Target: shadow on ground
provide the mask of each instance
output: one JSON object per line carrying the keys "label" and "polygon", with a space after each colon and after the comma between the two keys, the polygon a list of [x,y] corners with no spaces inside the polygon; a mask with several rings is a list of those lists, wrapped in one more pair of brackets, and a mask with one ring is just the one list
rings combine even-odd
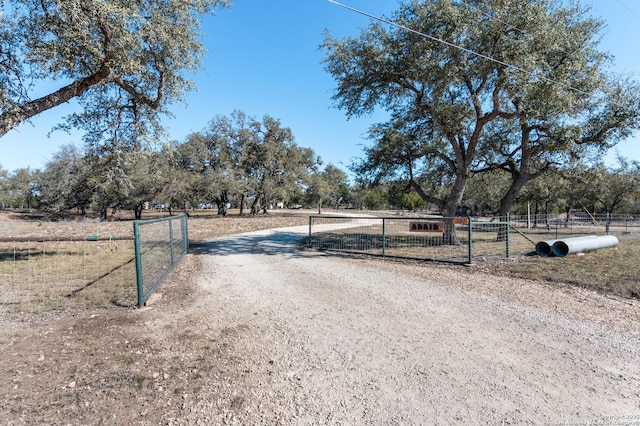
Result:
{"label": "shadow on ground", "polygon": [[225,256],[243,254],[280,255],[285,254],[289,256],[304,257],[309,257],[312,253],[305,250],[307,239],[303,233],[273,231],[267,234],[243,234],[230,237],[226,237],[207,242],[202,242],[190,243],[189,248],[189,252],[197,255],[210,255]]}

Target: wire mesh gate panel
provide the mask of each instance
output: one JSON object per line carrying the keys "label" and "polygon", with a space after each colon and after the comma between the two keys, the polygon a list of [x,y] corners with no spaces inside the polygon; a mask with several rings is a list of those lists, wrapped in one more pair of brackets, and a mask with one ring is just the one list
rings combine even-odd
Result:
{"label": "wire mesh gate panel", "polygon": [[310,216],[308,246],[315,249],[336,250],[383,256],[457,263],[472,263],[474,258],[479,260],[489,257],[509,257],[509,229],[508,222],[474,222],[471,218],[415,217],[367,217]]}
{"label": "wire mesh gate panel", "polygon": [[153,292],[161,283],[168,274],[186,254],[188,247],[187,215],[173,217],[134,222],[134,228],[138,306],[143,306]]}

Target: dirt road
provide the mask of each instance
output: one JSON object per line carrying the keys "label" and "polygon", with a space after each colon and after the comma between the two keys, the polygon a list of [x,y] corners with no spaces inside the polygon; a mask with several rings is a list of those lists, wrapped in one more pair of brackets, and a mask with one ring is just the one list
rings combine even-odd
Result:
{"label": "dirt road", "polygon": [[[233,410],[218,418],[237,424],[552,424],[611,419],[640,423],[640,307],[637,302],[607,298],[594,293],[459,272],[446,267],[407,265],[373,259],[356,260],[298,249],[293,242],[300,236],[290,230],[278,233],[264,232],[219,240],[202,249],[206,255],[205,272],[198,283],[208,294],[194,309],[210,308],[203,322],[213,329],[223,327],[235,336],[233,346],[243,379],[229,385],[234,395]],[[220,412],[216,401],[204,401],[193,413]]]}
{"label": "dirt road", "polygon": [[553,424],[640,424],[640,302],[609,297],[580,289],[488,276],[477,269],[395,262],[371,258],[356,259],[306,250],[297,245],[304,227],[232,236],[196,246],[161,289],[163,299],[139,311],[89,312],[47,323],[17,324],[0,336],[4,349],[1,363],[5,385],[0,391],[0,418],[3,424],[346,425]]}

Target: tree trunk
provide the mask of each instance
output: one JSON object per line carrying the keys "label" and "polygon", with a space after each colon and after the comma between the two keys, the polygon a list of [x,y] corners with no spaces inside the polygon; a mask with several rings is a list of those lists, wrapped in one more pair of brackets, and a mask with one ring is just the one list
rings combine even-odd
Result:
{"label": "tree trunk", "polygon": [[253,202],[250,210],[250,214],[252,215],[256,215],[258,212],[260,208],[260,197],[258,196],[257,195]]}
{"label": "tree trunk", "polygon": [[425,202],[435,204],[441,211],[444,222],[444,227],[442,241],[442,245],[462,245],[456,233],[455,226],[453,222],[453,216],[460,204],[466,183],[466,178],[457,178],[450,197],[447,201],[428,195],[415,180],[410,181],[411,186]]}
{"label": "tree trunk", "polygon": [[229,202],[228,198],[228,194],[227,190],[221,190],[219,198],[217,198],[214,200],[217,206],[218,210],[218,215],[223,215],[221,216],[226,217],[227,213],[227,206]]}
{"label": "tree trunk", "polygon": [[444,217],[444,227],[442,241],[442,245],[460,245],[462,244],[457,235],[454,222],[452,217]]}
{"label": "tree trunk", "polygon": [[[502,222],[507,221],[507,216],[512,209],[521,190],[530,179],[526,178],[519,178],[515,179],[507,192],[501,200],[498,212],[498,220]],[[507,226],[499,226],[496,241],[506,241],[507,230]]]}

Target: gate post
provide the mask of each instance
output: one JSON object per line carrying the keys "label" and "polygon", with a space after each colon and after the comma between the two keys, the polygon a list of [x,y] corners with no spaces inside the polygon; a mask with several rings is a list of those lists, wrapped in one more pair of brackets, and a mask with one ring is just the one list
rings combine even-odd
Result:
{"label": "gate post", "polygon": [[135,252],[136,274],[137,293],[138,299],[138,307],[141,308],[144,304],[143,276],[142,271],[142,266],[140,248],[140,237],[139,226],[138,222],[134,222],[133,226],[134,228],[134,248]]}
{"label": "gate post", "polygon": [[386,241],[386,237],[385,228],[386,222],[385,218],[382,218],[382,256],[385,256]]}
{"label": "gate post", "polygon": [[473,236],[472,225],[472,218],[470,215],[468,218],[468,264],[472,264],[473,262],[473,255],[472,240]]}

